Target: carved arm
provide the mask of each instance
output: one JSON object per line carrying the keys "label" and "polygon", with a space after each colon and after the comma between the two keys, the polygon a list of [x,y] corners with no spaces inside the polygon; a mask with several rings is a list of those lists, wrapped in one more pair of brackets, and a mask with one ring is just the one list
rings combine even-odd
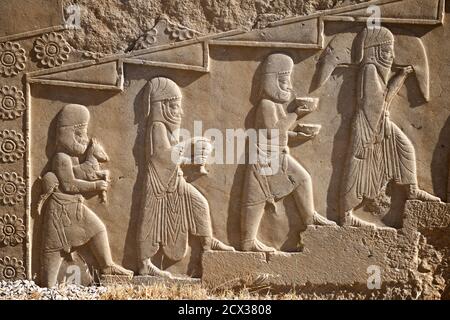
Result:
{"label": "carved arm", "polygon": [[411,66],[407,66],[409,67],[401,68],[400,70],[389,83],[386,97],[386,101],[389,107],[395,97],[403,86],[407,78],[410,74],[414,72],[414,70]]}
{"label": "carved arm", "polygon": [[260,104],[260,108],[263,116],[265,128],[269,130],[272,129],[277,129],[283,133],[289,131],[295,124],[298,118],[297,113],[287,113],[284,118],[278,118],[275,107],[274,103],[268,100],[262,100]]}
{"label": "carved arm", "polygon": [[105,191],[107,188],[107,182],[100,180],[102,181],[91,182],[75,178],[73,170],[73,166],[71,158],[67,154],[59,153],[55,155],[53,162],[53,170],[55,174],[58,178],[62,191],[70,194],[74,194],[87,192],[98,191]]}

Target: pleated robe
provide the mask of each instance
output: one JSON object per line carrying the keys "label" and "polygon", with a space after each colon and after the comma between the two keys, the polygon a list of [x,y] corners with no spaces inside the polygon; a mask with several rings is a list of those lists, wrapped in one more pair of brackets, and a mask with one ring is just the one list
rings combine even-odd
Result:
{"label": "pleated robe", "polygon": [[[178,261],[185,257],[187,251],[189,234],[200,237],[212,237],[212,230],[209,206],[205,197],[193,186],[186,181],[179,165],[174,164],[171,160],[170,150],[163,154],[155,154],[159,151],[154,150],[148,160],[142,193],[141,214],[138,230],[138,244],[140,261],[153,257],[160,248],[170,260]],[[173,171],[170,177],[165,181],[160,172],[168,169]],[[149,139],[159,138],[151,135]]]}
{"label": "pleated robe", "polygon": [[349,149],[343,183],[343,208],[346,212],[355,208],[365,199],[375,199],[390,181],[394,181],[398,184],[405,185],[417,184],[415,151],[411,142],[398,126],[392,122],[389,116],[390,107],[386,100],[388,91],[388,87],[374,64],[368,64],[363,66],[359,75],[358,99],[357,110],[353,122]]}

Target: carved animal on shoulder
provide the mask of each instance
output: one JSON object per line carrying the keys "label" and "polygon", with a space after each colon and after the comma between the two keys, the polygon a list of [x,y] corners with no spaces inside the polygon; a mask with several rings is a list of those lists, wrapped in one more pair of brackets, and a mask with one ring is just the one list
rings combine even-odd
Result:
{"label": "carved animal on shoulder", "polygon": [[[74,174],[75,178],[89,181],[93,181],[102,180],[109,181],[110,175],[110,170],[103,170],[100,165],[100,163],[104,163],[109,161],[109,157],[100,143],[94,138],[92,138],[86,152],[85,161],[78,165],[73,167]],[[106,191],[103,191],[100,198],[102,203],[107,203]]]}

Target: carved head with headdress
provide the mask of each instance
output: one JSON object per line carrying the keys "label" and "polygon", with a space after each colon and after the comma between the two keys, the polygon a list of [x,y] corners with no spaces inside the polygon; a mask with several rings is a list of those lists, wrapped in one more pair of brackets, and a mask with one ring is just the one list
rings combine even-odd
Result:
{"label": "carved head with headdress", "polygon": [[153,148],[153,126],[157,123],[163,123],[167,131],[167,135],[172,144],[177,144],[179,139],[178,135],[182,119],[183,112],[181,103],[182,101],[182,94],[180,89],[176,83],[170,79],[163,77],[155,77],[148,82],[148,100],[149,112],[147,120],[147,132],[146,141],[147,155],[152,155],[154,151]]}
{"label": "carved head with headdress", "polygon": [[356,35],[352,28],[347,32],[338,33],[334,36],[320,56],[317,66],[317,72],[314,77],[313,83],[310,89],[312,91],[316,90],[324,85],[331,77],[334,71],[340,66],[354,66],[363,67],[364,65],[371,64],[375,66],[384,79],[385,84],[392,73],[392,65],[403,67],[409,66],[413,67],[414,73],[421,92],[426,101],[430,101],[430,70],[427,52],[422,39],[413,35],[399,33],[394,35],[390,30],[384,27],[367,27],[360,31]]}
{"label": "carved head with headdress", "polygon": [[292,95],[291,75],[294,64],[292,58],[285,54],[277,53],[268,56],[262,66],[262,95],[271,99],[279,103],[286,103],[291,99]]}
{"label": "carved head with headdress", "polygon": [[181,90],[175,82],[167,78],[161,77],[156,77],[149,81],[149,94],[150,120],[152,122],[160,122],[164,123],[171,133],[180,128],[183,112],[181,104],[182,96]]}
{"label": "carved head with headdress", "polygon": [[56,138],[58,151],[64,152],[72,156],[80,156],[84,154],[89,144],[89,139],[87,133],[88,124],[90,119],[90,115],[89,111],[85,106],[76,104],[71,104],[64,106],[58,115],[57,122],[57,136]]}
{"label": "carved head with headdress", "polygon": [[365,64],[371,63],[376,65],[378,69],[384,70],[384,73],[389,72],[392,67],[395,58],[394,49],[394,45],[395,41],[394,36],[390,30],[384,27],[374,27],[372,28],[365,28],[359,35],[359,52],[360,56],[358,60]]}

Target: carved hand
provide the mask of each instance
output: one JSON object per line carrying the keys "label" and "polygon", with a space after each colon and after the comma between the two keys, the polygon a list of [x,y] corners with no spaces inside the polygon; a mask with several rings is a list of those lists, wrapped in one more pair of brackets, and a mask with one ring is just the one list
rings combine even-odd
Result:
{"label": "carved hand", "polygon": [[304,115],[305,115],[305,106],[301,105],[303,106],[299,106],[295,109],[295,113],[296,113],[298,118],[299,118]]}
{"label": "carved hand", "polygon": [[101,181],[97,181],[95,182],[96,186],[96,189],[99,191],[107,191],[108,187],[108,182],[103,180],[99,180]]}
{"label": "carved hand", "polygon": [[300,139],[298,140],[307,139],[311,139],[317,136],[319,132],[306,133],[302,132],[290,131],[288,133],[290,139]]}
{"label": "carved hand", "polygon": [[312,138],[316,137],[319,133],[318,131],[316,132],[307,133],[301,132],[296,132],[298,137],[307,138]]}
{"label": "carved hand", "polygon": [[182,164],[189,163],[186,161],[189,161],[188,158],[183,155],[185,148],[184,144],[183,143],[179,143],[172,147],[172,154],[171,156],[173,161],[178,164]]}
{"label": "carved hand", "polygon": [[404,67],[401,69],[401,73],[405,75],[408,75],[414,73],[414,68],[411,66],[406,66],[408,67]]}
{"label": "carved hand", "polygon": [[412,66],[409,66],[405,67],[400,68],[400,70],[389,84],[386,99],[388,106],[390,106],[394,98],[398,93],[409,75],[415,72],[413,67]]}

